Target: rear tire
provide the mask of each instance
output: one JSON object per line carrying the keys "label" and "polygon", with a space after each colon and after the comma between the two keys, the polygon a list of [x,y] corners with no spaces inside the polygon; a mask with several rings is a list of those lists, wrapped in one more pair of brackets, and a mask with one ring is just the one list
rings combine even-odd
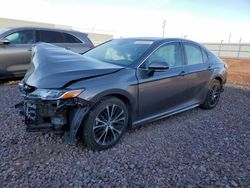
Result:
{"label": "rear tire", "polygon": [[220,81],[215,79],[215,80],[212,81],[209,87],[209,88],[206,98],[204,102],[201,106],[201,108],[206,109],[211,109],[215,108],[219,101],[220,96],[222,88],[221,82]]}
{"label": "rear tire", "polygon": [[91,110],[88,115],[84,122],[83,135],[84,142],[86,143],[87,147],[93,150],[103,150],[111,147],[115,145],[120,139],[125,132],[127,128],[128,122],[128,111],[126,106],[120,99],[113,97],[107,97],[98,102]]}

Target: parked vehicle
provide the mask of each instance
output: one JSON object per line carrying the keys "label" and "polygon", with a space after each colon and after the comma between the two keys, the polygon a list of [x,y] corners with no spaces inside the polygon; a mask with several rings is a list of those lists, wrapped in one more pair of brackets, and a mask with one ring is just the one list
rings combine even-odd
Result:
{"label": "parked vehicle", "polygon": [[114,146],[119,140],[128,128],[134,127],[199,106],[206,109],[213,109],[217,104],[227,78],[227,66],[222,61],[201,45],[192,41],[183,39],[141,38],[131,38],[129,39],[116,39],[103,44],[81,55],[47,44],[38,44],[35,49],[32,65],[23,79],[20,83],[20,90],[25,99],[21,106],[28,131],[50,130],[54,131],[61,130],[66,131],[65,140],[72,144],[76,142],[76,135],[81,136],[88,147],[94,150],[101,150]]}
{"label": "parked vehicle", "polygon": [[56,29],[43,28],[25,27],[21,27],[17,28],[6,28],[0,29],[0,79],[6,78],[19,77],[23,77],[30,63],[32,46],[38,42],[42,42],[51,43],[56,45],[78,53],[83,53],[93,47],[92,43],[88,37],[87,34],[78,32],[77,31]]}

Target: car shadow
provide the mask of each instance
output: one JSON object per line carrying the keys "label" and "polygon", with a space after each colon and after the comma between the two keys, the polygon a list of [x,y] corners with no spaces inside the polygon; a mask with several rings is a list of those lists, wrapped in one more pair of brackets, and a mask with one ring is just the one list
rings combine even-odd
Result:
{"label": "car shadow", "polygon": [[223,104],[230,96],[227,94],[233,92],[239,95],[243,96],[250,97],[250,83],[240,83],[230,82],[224,86],[224,90],[225,89],[221,96],[221,98],[219,104],[213,109],[206,110],[199,107],[198,107],[188,110],[172,115],[147,123],[141,125],[137,127],[133,128],[130,127],[128,130],[129,133],[133,133],[140,129],[149,128],[152,126],[160,126],[165,123],[169,120],[173,121],[177,121],[182,118],[186,118],[186,116],[191,116],[189,115],[195,114],[199,112],[204,113],[211,111],[217,111],[219,107],[219,109],[224,108],[223,105]]}
{"label": "car shadow", "polygon": [[15,84],[16,84],[23,78],[21,77],[12,77],[10,78],[0,79],[0,85],[8,84],[12,84],[10,85]]}
{"label": "car shadow", "polygon": [[[240,98],[242,101],[243,99],[242,103],[246,103],[246,99],[250,97],[250,87],[246,85],[240,84],[230,84],[225,85],[225,89],[221,96],[221,99],[217,107],[211,110],[204,110],[198,107],[193,109],[163,118],[159,120],[148,123],[142,124],[142,125],[132,129],[129,129],[128,132],[133,137],[137,137],[133,134],[138,134],[138,130],[144,132],[145,130],[152,131],[154,127],[154,129],[160,128],[167,125],[172,126],[176,124],[178,125],[183,124],[182,120],[189,118],[195,120],[197,115],[201,115],[205,117],[209,114],[209,115],[213,115],[217,113],[222,113],[222,110],[233,108],[234,105],[238,105],[239,101],[236,101]],[[64,142],[64,134],[60,133],[51,134],[49,133],[31,133],[30,136],[33,137],[38,137],[45,142],[52,143],[56,140],[60,139],[60,143],[54,144],[60,148],[57,150],[66,149],[69,145]],[[72,146],[77,150],[80,148],[84,150],[87,148],[83,140],[81,139],[79,133],[77,137],[78,141],[76,147]],[[7,79],[2,83],[6,83],[15,82],[19,79]],[[123,142],[126,138],[126,134],[121,140]],[[197,123],[201,124],[200,119]],[[208,117],[208,124],[210,120]],[[13,83],[14,86],[17,83]],[[235,104],[232,102],[235,101]]]}

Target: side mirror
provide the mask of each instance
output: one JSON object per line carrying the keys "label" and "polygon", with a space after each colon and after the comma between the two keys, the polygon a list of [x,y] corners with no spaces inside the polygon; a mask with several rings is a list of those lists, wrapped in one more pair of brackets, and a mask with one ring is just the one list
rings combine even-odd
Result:
{"label": "side mirror", "polygon": [[0,39],[0,45],[10,44],[10,41],[7,39]]}
{"label": "side mirror", "polygon": [[168,69],[169,69],[169,64],[167,62],[161,61],[156,61],[152,62],[148,67],[148,69],[151,73],[151,71],[164,71]]}

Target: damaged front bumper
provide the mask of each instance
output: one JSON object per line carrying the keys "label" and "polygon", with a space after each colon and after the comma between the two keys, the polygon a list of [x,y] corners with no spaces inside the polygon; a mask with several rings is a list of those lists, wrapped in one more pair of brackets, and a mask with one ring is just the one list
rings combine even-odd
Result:
{"label": "damaged front bumper", "polygon": [[34,98],[24,97],[24,101],[15,106],[20,109],[20,114],[23,116],[26,127],[26,131],[31,132],[35,132],[39,131],[46,132],[50,131],[57,132],[65,132],[65,141],[70,144],[76,144],[76,135],[79,128],[82,122],[90,107],[90,103],[77,97],[65,100],[43,100],[38,98]]}
{"label": "damaged front bumper", "polygon": [[30,99],[26,98],[22,103],[22,106],[20,106],[20,114],[24,116],[24,121],[27,127],[27,131],[36,131],[48,129],[53,130],[62,130],[68,122],[67,117],[67,109],[71,107],[69,106],[75,106],[68,101],[59,102],[61,101],[46,101],[38,99]]}

